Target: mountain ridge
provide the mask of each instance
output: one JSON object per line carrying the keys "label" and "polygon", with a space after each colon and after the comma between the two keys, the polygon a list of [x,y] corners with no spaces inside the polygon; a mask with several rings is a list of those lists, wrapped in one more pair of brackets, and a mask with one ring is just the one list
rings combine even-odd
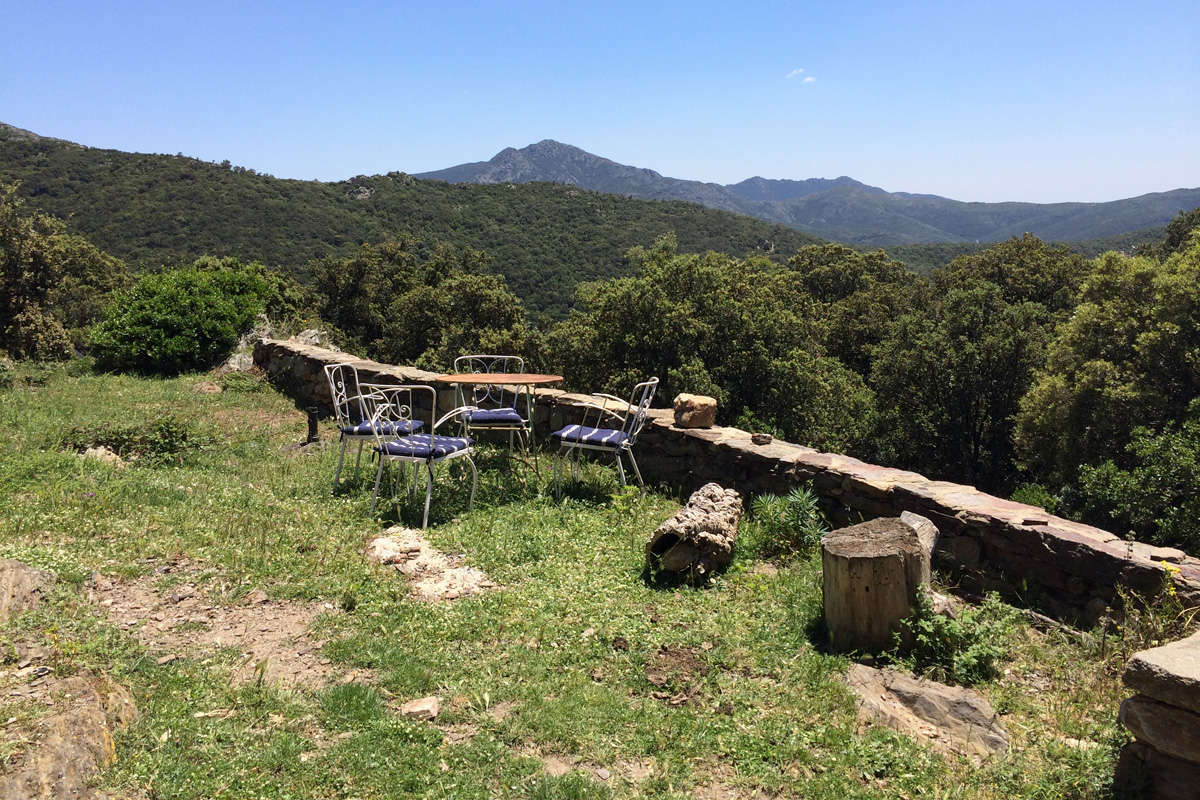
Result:
{"label": "mountain ridge", "polygon": [[1200,206],[1200,188],[1183,188],[1098,203],[1074,202],[1043,204],[1015,201],[994,203],[955,200],[927,193],[890,192],[846,176],[800,180],[754,177],[729,185],[667,177],[649,168],[625,165],[550,138],[521,148],[506,147],[488,161],[472,162],[434,171],[414,174],[417,179],[479,184],[544,182],[563,183],[587,189],[655,200],[681,200],[785,225],[822,237],[860,245],[893,245],[947,242],[999,241],[1028,232],[1049,240],[1080,240],[1119,235],[1165,224],[1179,212]]}

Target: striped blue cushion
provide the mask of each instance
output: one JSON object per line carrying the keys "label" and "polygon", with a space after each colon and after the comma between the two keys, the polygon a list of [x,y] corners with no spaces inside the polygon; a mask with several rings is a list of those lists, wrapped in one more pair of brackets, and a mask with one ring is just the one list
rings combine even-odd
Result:
{"label": "striped blue cushion", "polygon": [[557,438],[566,443],[582,443],[614,447],[618,447],[629,438],[623,431],[618,430],[589,427],[573,424],[565,427],[551,434],[551,438]]}
{"label": "striped blue cushion", "polygon": [[467,449],[471,443],[470,438],[465,438],[436,435],[413,435],[401,437],[395,440],[387,442],[381,447],[376,447],[375,450],[390,456],[398,456],[423,459],[444,457],[453,453]]}
{"label": "striped blue cushion", "polygon": [[469,425],[482,426],[490,424],[524,424],[524,420],[516,410],[511,408],[499,408],[495,409],[482,409],[464,413],[464,418]]}
{"label": "striped blue cushion", "polygon": [[[398,421],[385,421],[378,424],[380,434],[386,436],[411,433],[421,429],[423,422],[419,420],[400,420]],[[370,420],[350,426],[345,426],[340,429],[342,434],[346,436],[374,436]]]}

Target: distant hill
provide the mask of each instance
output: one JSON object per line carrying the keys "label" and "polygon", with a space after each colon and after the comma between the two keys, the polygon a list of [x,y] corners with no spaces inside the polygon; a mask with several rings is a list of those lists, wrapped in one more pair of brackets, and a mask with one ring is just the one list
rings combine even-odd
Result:
{"label": "distant hill", "polygon": [[0,124],[0,182],[20,182],[20,192],[33,206],[66,220],[70,229],[136,267],[151,268],[208,254],[256,259],[303,276],[304,265],[314,258],[351,253],[360,243],[375,243],[410,232],[427,240],[487,250],[493,270],[502,274],[531,310],[564,315],[578,282],[627,274],[624,252],[634,245],[648,245],[662,233],[674,231],[683,252],[721,251],[739,255],[757,251],[783,261],[801,247],[821,240],[792,228],[682,202],[657,202],[577,189],[560,183],[461,185],[419,180],[400,172],[328,182],[279,179],[247,169],[179,156],[138,154],[82,146]]}
{"label": "distant hill", "polygon": [[968,203],[928,194],[891,193],[844,176],[835,179],[775,180],[756,177],[734,184],[724,185],[665,177],[653,170],[623,165],[551,139],[519,149],[507,148],[489,160],[416,175],[420,178],[483,184],[549,181],[643,198],[683,200],[791,226],[822,237],[860,245],[897,245],[923,243],[967,243],[1000,241],[1029,232],[1049,241],[1075,241],[1117,236],[1167,224],[1178,212],[1200,206],[1200,188],[1175,190],[1102,203]]}

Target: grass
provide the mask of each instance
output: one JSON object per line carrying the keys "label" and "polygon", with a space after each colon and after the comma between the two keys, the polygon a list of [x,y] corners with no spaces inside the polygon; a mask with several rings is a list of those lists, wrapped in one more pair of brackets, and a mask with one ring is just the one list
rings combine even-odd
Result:
{"label": "grass", "polygon": [[[285,446],[304,439],[305,415],[271,390],[195,394],[199,376],[154,380],[48,372],[2,393],[0,407],[0,554],[57,571],[61,579],[49,603],[0,629],[0,636],[54,646],[57,674],[104,669],[133,690],[142,719],[117,738],[118,761],[101,776],[102,789],[161,798],[611,797],[792,796],[811,798],[1107,798],[1116,751],[1126,738],[1116,723],[1120,665],[1096,635],[1079,639],[1018,626],[1008,637],[998,677],[977,687],[995,704],[1014,741],[1010,753],[981,767],[938,756],[903,735],[857,724],[851,695],[839,680],[848,660],[824,653],[808,638],[820,617],[820,558],[793,554],[764,571],[754,552],[740,552],[731,568],[705,589],[654,589],[642,578],[642,544],[656,525],[678,507],[677,497],[620,493],[611,470],[593,465],[560,502],[547,487],[550,458],[542,456],[540,477],[490,450],[482,453],[477,507],[467,513],[465,477],[452,469],[440,472],[428,538],[503,584],[503,590],[435,606],[410,600],[401,575],[365,565],[363,543],[396,519],[419,522],[420,499],[384,503],[378,519],[369,515],[371,469],[329,493],[337,450],[297,458]],[[181,556],[190,559],[205,592],[218,603],[235,603],[256,587],[275,599],[324,600],[334,609],[316,621],[325,656],[340,667],[370,669],[373,680],[310,691],[230,684],[231,654],[181,659],[164,665],[87,601],[80,588],[93,572],[134,577]],[[158,420],[167,414],[204,444],[181,458],[114,468],[63,449],[57,431]],[[395,711],[402,702],[429,694],[444,698],[437,725],[405,719]],[[542,761],[553,757],[576,768],[551,776]],[[9,742],[0,757],[15,759],[22,743]]]}

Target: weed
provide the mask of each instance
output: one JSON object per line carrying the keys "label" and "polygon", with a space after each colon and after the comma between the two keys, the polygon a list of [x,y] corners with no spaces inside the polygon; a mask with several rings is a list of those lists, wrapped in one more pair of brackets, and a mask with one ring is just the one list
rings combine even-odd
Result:
{"label": "weed", "polygon": [[[928,592],[918,592],[918,603],[911,616],[902,621],[900,630],[896,635],[896,646],[891,655],[895,660],[908,666],[915,672],[929,675],[937,680],[964,685],[972,685],[994,677],[997,660],[1005,655],[1005,644],[1015,625],[1015,613],[994,594],[989,594],[980,606],[962,608],[954,615],[934,613]],[[905,651],[901,643],[905,640],[911,641],[911,647]]]}
{"label": "weed", "polygon": [[765,557],[794,552],[806,552],[815,547],[828,530],[827,522],[819,506],[819,499],[809,486],[796,486],[784,497],[768,494],[758,495],[751,503],[751,519],[756,528],[750,532],[748,547]]}
{"label": "weed", "polygon": [[189,455],[201,449],[210,441],[210,437],[191,424],[171,414],[167,414],[146,422],[112,422],[72,427],[60,435],[58,443],[59,448],[75,452],[83,452],[92,447],[104,446],[126,460],[136,460],[150,465],[179,464]]}

